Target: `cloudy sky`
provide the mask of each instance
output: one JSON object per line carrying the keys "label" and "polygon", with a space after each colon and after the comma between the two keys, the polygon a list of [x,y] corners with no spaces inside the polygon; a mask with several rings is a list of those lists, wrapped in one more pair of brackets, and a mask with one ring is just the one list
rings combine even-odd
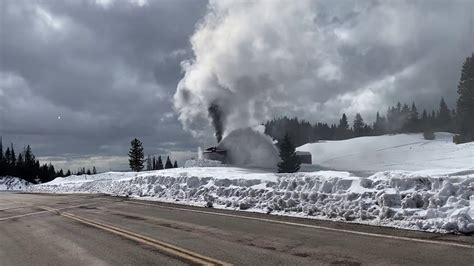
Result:
{"label": "cloudy sky", "polygon": [[344,112],[351,114],[360,111],[369,122],[377,110],[384,110],[398,101],[415,102],[422,108],[434,108],[443,96],[452,108],[456,99],[456,87],[462,61],[474,51],[474,1],[466,0],[442,1],[431,0],[399,1],[289,1],[231,1],[171,0],[167,1],[89,0],[0,0],[0,133],[5,143],[14,142],[18,150],[28,143],[43,162],[51,162],[60,167],[75,169],[81,166],[97,165],[100,170],[126,169],[129,141],[136,136],[144,142],[146,154],[170,154],[181,161],[199,146],[211,144],[211,129],[207,112],[208,104],[219,103],[225,110],[228,130],[257,124],[273,116],[294,115],[312,121],[334,121]]}

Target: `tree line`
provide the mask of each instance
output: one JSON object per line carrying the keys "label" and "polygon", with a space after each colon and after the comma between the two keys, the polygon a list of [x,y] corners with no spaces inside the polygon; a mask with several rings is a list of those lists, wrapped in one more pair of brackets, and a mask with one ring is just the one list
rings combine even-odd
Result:
{"label": "tree line", "polygon": [[176,159],[173,164],[169,156],[168,155],[164,165],[161,156],[156,157],[154,156],[148,155],[146,160],[144,154],[144,150],[142,142],[135,137],[131,142],[131,147],[128,154],[129,156],[129,165],[131,170],[137,172],[142,171],[145,167],[145,162],[147,171],[155,170],[159,170],[173,168],[178,168],[178,164]]}
{"label": "tree line", "polygon": [[387,134],[410,133],[424,133],[425,138],[430,139],[434,138],[433,131],[440,131],[457,133],[452,140],[456,143],[474,141],[474,54],[467,58],[463,64],[461,78],[459,82],[457,92],[459,96],[457,102],[456,109],[449,109],[443,97],[441,98],[439,106],[437,110],[425,111],[420,112],[413,101],[411,105],[398,103],[394,106],[389,107],[385,115],[382,115],[377,111],[375,122],[371,124],[366,122],[360,113],[356,113],[351,127],[345,112],[337,123],[330,124],[318,122],[314,124],[297,118],[293,118],[283,117],[274,119],[265,123],[265,133],[275,139],[280,140],[284,139],[285,134],[288,134],[294,145],[299,146],[304,144],[321,140],[339,140],[364,136],[373,136]]}
{"label": "tree line", "polygon": [[439,131],[454,132],[455,126],[456,114],[455,110],[450,110],[443,99],[441,99],[439,110],[428,112],[424,109],[421,116],[414,102],[410,105],[397,103],[397,105],[389,107],[385,116],[381,115],[377,111],[375,122],[372,124],[367,123],[359,112],[355,114],[354,119],[351,124],[345,112],[340,119],[338,124],[329,124],[320,122],[313,124],[304,120],[300,120],[296,118],[283,117],[271,120],[265,123],[265,133],[275,139],[283,139],[284,134],[288,134],[294,144],[298,146],[320,140],[340,140],[364,136],[374,136],[388,134],[429,132]]}
{"label": "tree line", "polygon": [[66,177],[74,174],[78,175],[85,174],[96,174],[97,171],[94,165],[92,169],[80,168],[75,173],[68,169],[66,172],[62,169],[56,170],[54,166],[50,163],[40,164],[39,160],[37,160],[29,144],[17,156],[12,142],[4,151],[4,149],[2,138],[0,136],[0,176],[12,176],[20,178],[32,183],[43,183],[51,181],[58,177]]}

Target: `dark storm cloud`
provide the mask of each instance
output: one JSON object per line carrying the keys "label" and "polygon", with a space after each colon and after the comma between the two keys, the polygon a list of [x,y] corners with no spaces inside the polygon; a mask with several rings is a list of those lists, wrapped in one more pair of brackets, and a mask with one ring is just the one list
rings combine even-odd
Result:
{"label": "dark storm cloud", "polygon": [[173,150],[188,150],[196,145],[173,116],[171,98],[181,74],[180,63],[189,54],[189,36],[194,30],[194,25],[204,14],[207,1],[147,1],[141,6],[140,1],[97,1],[2,1],[1,27],[0,132],[5,141],[14,141],[17,145],[32,144],[36,153],[58,162],[58,157],[70,163],[70,158],[85,156],[117,156],[126,155],[130,138],[139,136],[145,143],[147,153],[167,153]]}

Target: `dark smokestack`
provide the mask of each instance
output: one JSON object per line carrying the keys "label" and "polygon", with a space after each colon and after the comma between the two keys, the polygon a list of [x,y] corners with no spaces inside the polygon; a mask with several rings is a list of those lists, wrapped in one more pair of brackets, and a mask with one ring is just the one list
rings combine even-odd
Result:
{"label": "dark smokestack", "polygon": [[222,137],[224,129],[223,123],[221,119],[222,119],[222,114],[220,109],[218,105],[214,103],[209,106],[208,111],[210,118],[211,116],[213,126],[215,130],[215,135],[219,144],[222,139]]}

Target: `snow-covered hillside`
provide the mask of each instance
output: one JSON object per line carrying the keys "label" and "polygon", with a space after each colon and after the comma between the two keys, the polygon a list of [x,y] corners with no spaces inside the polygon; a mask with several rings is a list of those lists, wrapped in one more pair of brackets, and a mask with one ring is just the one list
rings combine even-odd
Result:
{"label": "snow-covered hillside", "polygon": [[13,190],[17,191],[26,189],[26,187],[30,185],[30,183],[24,180],[20,179],[16,177],[4,176],[6,177],[0,177],[0,191]]}
{"label": "snow-covered hillside", "polygon": [[86,175],[58,178],[48,183],[30,186],[28,190],[34,192],[72,192],[103,193],[202,206],[212,203],[214,207],[227,208],[324,219],[328,219],[440,232],[453,232],[474,233],[474,171],[454,172],[420,171],[416,172],[400,171],[379,172],[367,178],[355,177],[348,172],[322,171],[307,173],[281,174],[231,167],[193,167],[136,173],[122,173],[112,172],[90,176]]}
{"label": "snow-covered hillside", "polygon": [[474,169],[474,142],[456,145],[452,141],[453,134],[449,133],[435,133],[436,140],[425,140],[421,134],[405,134],[362,137],[338,141],[323,141],[316,143],[306,144],[298,148],[299,151],[309,151],[312,155],[312,162],[323,167],[337,170],[374,172],[378,171],[393,170],[409,170],[414,171],[428,169]]}

